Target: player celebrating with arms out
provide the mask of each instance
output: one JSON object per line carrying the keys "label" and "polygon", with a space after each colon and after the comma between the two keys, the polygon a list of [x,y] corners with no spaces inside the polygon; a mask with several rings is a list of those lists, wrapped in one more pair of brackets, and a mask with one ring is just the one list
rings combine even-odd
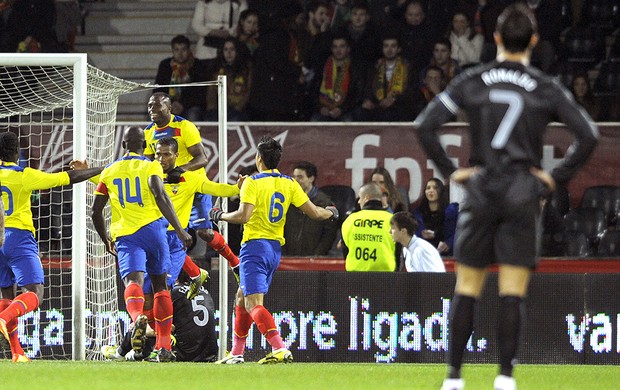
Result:
{"label": "player celebrating with arms out", "polygon": [[[150,159],[154,159],[158,140],[167,137],[174,137],[178,143],[178,151],[177,166],[172,171],[168,172],[167,183],[178,183],[183,171],[195,171],[206,176],[205,167],[207,163],[207,159],[200,134],[196,126],[190,120],[171,114],[171,99],[166,93],[156,92],[150,98],[148,104],[148,111],[152,121],[145,129],[145,136],[147,143],[144,155]],[[189,225],[197,230],[197,235],[207,243],[213,249],[226,258],[237,277],[239,260],[229,247],[220,233],[212,229],[212,225],[208,218],[208,213],[212,206],[212,195],[199,193],[195,196],[193,215]],[[187,255],[184,268],[193,281],[189,292],[194,292],[208,277],[207,271],[199,269]],[[191,221],[200,220],[202,218],[202,222],[194,224]]]}
{"label": "player celebrating with arms out", "polygon": [[[497,59],[491,63],[468,70],[453,80],[446,90],[437,96],[416,120],[418,136],[429,157],[436,163],[444,176],[465,185],[465,199],[457,224],[455,254],[457,261],[455,295],[450,308],[448,360],[448,374],[443,384],[443,390],[459,390],[465,387],[460,373],[464,351],[473,329],[475,305],[482,292],[489,264],[499,263],[499,289],[498,338],[500,373],[493,384],[496,390],[516,390],[516,383],[512,375],[530,276],[537,263],[540,228],[540,211],[539,198],[544,186],[551,191],[559,183],[567,182],[591,154],[597,142],[598,132],[591,119],[575,102],[568,91],[556,80],[529,66],[531,51],[538,41],[535,18],[524,4],[515,4],[506,8],[499,17],[494,35],[498,50]],[[436,130],[455,115],[460,107],[464,109],[470,121],[472,167],[457,170],[442,148]],[[548,123],[557,119],[565,124],[576,140],[550,175],[541,169],[543,135]]]}
{"label": "player celebrating with arms out", "polygon": [[[3,295],[0,301],[0,333],[10,344],[13,362],[28,362],[29,358],[25,354],[18,339],[18,317],[37,309],[43,298],[44,273],[39,256],[39,251],[34,235],[35,231],[31,209],[31,192],[81,182],[100,173],[103,168],[91,168],[55,173],[47,173],[27,167],[23,168],[17,165],[19,158],[19,140],[16,134],[9,132],[0,133],[0,174],[3,202],[6,208],[4,244],[0,250],[0,287]],[[85,162],[72,161],[70,165],[75,169],[86,167]],[[14,287],[15,283],[22,290],[21,294],[15,296]]]}
{"label": "player celebrating with arms out", "polygon": [[239,209],[233,212],[226,213],[216,209],[211,210],[210,217],[214,222],[223,221],[244,225],[242,244],[240,255],[240,285],[236,295],[235,318],[232,350],[225,358],[217,362],[221,364],[236,364],[244,362],[243,355],[249,330],[254,322],[272,347],[272,352],[257,363],[261,364],[288,363],[293,361],[292,354],[285,346],[277,329],[272,314],[263,306],[264,296],[268,291],[273,275],[279,264],[281,256],[281,247],[284,243],[283,233],[287,210],[291,204],[298,208],[314,220],[338,219],[338,210],[333,206],[322,208],[312,203],[297,181],[280,173],[277,168],[282,155],[282,146],[271,137],[263,137],[257,146],[256,163],[260,173],[246,179],[241,188]]}
{"label": "player celebrating with arms out", "polygon": [[[124,297],[127,309],[134,323],[134,330],[132,336],[132,347],[136,350],[142,350],[148,319],[144,312],[144,296],[143,287],[145,270],[150,276],[154,294],[153,314],[155,319],[156,345],[156,353],[151,361],[160,362],[174,361],[175,357],[171,351],[172,302],[166,281],[170,265],[170,255],[166,232],[169,222],[173,227],[184,247],[188,247],[192,242],[191,235],[184,230],[176,215],[172,204],[164,189],[162,168],[160,164],[152,161],[142,155],[145,143],[143,130],[137,127],[130,127],[125,133],[123,139],[123,147],[127,152],[122,158],[107,166],[101,174],[92,208],[92,218],[95,229],[111,254],[117,255],[120,273],[125,285]],[[102,211],[109,199],[112,207],[111,237],[108,236]]]}

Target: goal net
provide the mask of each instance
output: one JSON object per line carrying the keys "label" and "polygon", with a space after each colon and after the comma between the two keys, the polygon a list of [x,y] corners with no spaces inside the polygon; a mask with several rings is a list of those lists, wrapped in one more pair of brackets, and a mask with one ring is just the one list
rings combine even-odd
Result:
{"label": "goal net", "polygon": [[[115,259],[107,254],[90,221],[89,210],[93,200],[94,183],[88,182],[32,193],[32,208],[40,254],[45,274],[45,298],[39,309],[20,318],[19,323],[20,342],[29,357],[55,359],[97,359],[102,344],[118,344],[118,336],[126,329],[130,321],[127,315],[118,311],[118,280]],[[20,137],[20,164],[48,172],[67,170],[71,159],[87,159],[90,166],[101,166],[112,162],[115,157],[115,124],[118,96],[142,86],[113,76],[86,64],[86,54],[3,54],[0,64],[0,131],[13,131]]]}

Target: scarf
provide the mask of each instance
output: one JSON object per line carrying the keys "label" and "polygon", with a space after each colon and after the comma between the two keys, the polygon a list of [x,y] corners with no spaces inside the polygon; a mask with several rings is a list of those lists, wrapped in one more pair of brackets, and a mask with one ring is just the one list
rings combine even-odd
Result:
{"label": "scarf", "polygon": [[332,56],[327,59],[325,66],[324,65],[323,78],[320,88],[320,102],[322,106],[332,109],[341,106],[346,99],[350,82],[350,59],[345,59],[341,65],[337,66]]}
{"label": "scarf", "polygon": [[[172,71],[170,84],[184,84],[192,81],[189,72],[192,67],[194,63],[194,58],[190,53],[188,60],[184,63],[179,63],[174,60],[174,57],[171,61],[171,67]],[[169,95],[172,100],[177,100],[181,97],[182,91],[181,87],[169,87]]]}
{"label": "scarf", "polygon": [[376,99],[380,101],[389,95],[393,95],[397,96],[403,93],[407,83],[407,66],[399,56],[396,61],[391,80],[387,83],[386,76],[386,62],[384,58],[380,59],[377,69],[377,77],[374,90]]}

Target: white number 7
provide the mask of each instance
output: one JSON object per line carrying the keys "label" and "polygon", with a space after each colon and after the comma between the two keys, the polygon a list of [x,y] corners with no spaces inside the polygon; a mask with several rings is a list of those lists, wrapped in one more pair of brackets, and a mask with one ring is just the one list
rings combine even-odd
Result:
{"label": "white number 7", "polygon": [[489,99],[491,103],[507,104],[508,108],[498,127],[496,132],[491,142],[492,149],[502,149],[506,144],[513,130],[515,125],[523,110],[524,104],[522,96],[516,92],[508,90],[494,90],[489,91]]}

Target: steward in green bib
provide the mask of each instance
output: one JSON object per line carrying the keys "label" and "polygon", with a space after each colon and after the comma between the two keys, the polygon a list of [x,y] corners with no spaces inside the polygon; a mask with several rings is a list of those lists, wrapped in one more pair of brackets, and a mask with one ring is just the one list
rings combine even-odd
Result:
{"label": "steward in green bib", "polygon": [[383,209],[381,200],[382,194],[381,189],[376,183],[367,183],[359,189],[359,202],[361,210],[353,213],[344,221],[341,229],[346,257],[346,271],[395,271],[396,266],[395,243],[390,234],[392,213]]}

